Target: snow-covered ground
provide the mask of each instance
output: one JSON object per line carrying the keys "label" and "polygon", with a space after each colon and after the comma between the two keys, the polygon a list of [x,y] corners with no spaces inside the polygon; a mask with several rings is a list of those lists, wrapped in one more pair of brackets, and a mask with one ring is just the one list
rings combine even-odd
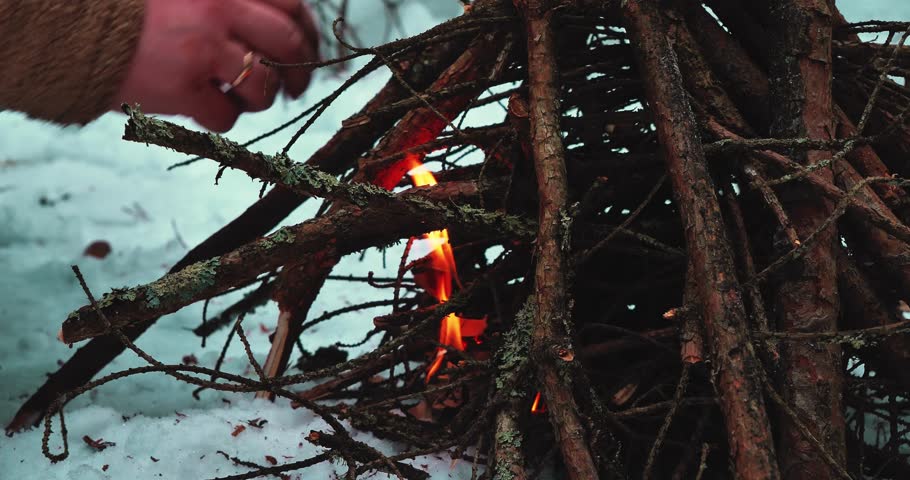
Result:
{"label": "snow-covered ground", "polygon": [[[237,172],[227,172],[217,187],[213,183],[217,167],[204,161],[167,173],[165,167],[186,157],[158,148],[121,141],[124,115],[110,114],[83,128],[63,128],[26,119],[22,114],[0,113],[0,386],[0,422],[6,423],[20,405],[73,350],[54,338],[64,317],[86,302],[69,266],[78,263],[93,291],[99,295],[113,287],[138,285],[156,279],[190,249],[256,201],[260,186]],[[220,451],[265,465],[267,454],[282,463],[304,460],[318,451],[303,439],[310,431],[328,428],[304,409],[292,410],[286,404],[254,401],[249,396],[204,392],[200,401],[193,400],[191,387],[154,373],[113,382],[72,402],[66,409],[71,453],[69,460],[53,465],[41,455],[41,429],[0,438],[0,478],[107,479],[209,478],[248,471],[215,452]],[[188,330],[201,322],[201,303],[159,320],[137,343],[164,363],[180,363],[184,355],[194,354],[202,366],[213,366],[227,330],[212,335],[205,349]],[[294,159],[304,159],[331,136],[344,118],[360,108],[389,77],[380,71],[346,93],[289,152]],[[306,97],[295,103],[278,103],[270,111],[244,116],[227,136],[240,142],[280,124],[334,89],[342,80],[328,71],[318,73]],[[312,331],[302,339],[308,350],[338,341],[357,341],[371,328],[370,315],[362,313],[340,317]],[[416,33],[461,10],[456,0],[403,1],[400,14],[409,33]],[[910,5],[904,0],[882,1],[851,0],[840,3],[848,19],[910,19]],[[385,28],[380,1],[353,0],[351,14],[362,43],[378,41]],[[330,280],[312,308],[316,313],[379,297],[373,291]],[[273,305],[250,314],[245,321],[255,354],[262,360],[268,349],[268,331],[278,315]],[[335,273],[364,275],[369,271],[389,275],[380,252],[369,251],[361,261],[359,254],[345,258]],[[429,456],[412,462],[439,478],[468,478],[471,465]],[[103,261],[81,255],[85,247],[95,240],[109,241],[113,252]],[[225,370],[242,373],[248,366],[238,342],[229,354]],[[300,478],[329,478],[335,466],[323,464],[300,472]],[[129,352],[116,360],[105,373],[144,364]],[[274,153],[285,144],[289,133],[256,144],[255,149]],[[248,427],[236,437],[231,435],[236,426],[257,418],[267,420],[261,429]],[[84,436],[117,444],[98,452],[80,440]],[[292,224],[310,216],[318,204],[311,202],[287,220]],[[209,314],[220,311],[237,297],[214,299]],[[389,267],[397,263],[397,250],[388,251]],[[396,445],[369,441],[392,453]],[[59,451],[59,437],[51,439],[52,450]],[[360,439],[372,440],[368,434],[357,434]]]}

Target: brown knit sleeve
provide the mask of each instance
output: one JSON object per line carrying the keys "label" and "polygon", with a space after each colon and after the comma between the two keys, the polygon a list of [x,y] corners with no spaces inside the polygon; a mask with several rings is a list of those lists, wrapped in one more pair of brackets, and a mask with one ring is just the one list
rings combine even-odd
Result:
{"label": "brown knit sleeve", "polygon": [[0,0],[0,108],[22,111],[34,117],[61,123],[87,124],[106,111],[125,76],[137,46],[142,26],[145,0]]}

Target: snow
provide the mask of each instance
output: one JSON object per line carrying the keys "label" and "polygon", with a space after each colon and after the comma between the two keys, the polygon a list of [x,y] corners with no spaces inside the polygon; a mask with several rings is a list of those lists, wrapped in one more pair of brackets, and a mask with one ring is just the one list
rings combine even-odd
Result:
{"label": "snow", "polygon": [[[54,337],[67,313],[87,303],[69,267],[78,263],[96,296],[114,287],[141,285],[159,277],[184,254],[255,201],[261,186],[238,172],[226,172],[217,187],[213,183],[217,168],[206,160],[168,173],[167,166],[186,157],[164,149],[120,141],[125,117],[114,112],[81,129],[44,124],[12,112],[0,113],[0,300],[0,421],[7,423],[20,405],[73,351]],[[210,478],[249,471],[224,458],[218,450],[265,466],[267,454],[283,463],[303,460],[321,451],[304,440],[311,430],[331,430],[310,412],[290,409],[286,402],[255,401],[249,396],[205,391],[198,402],[191,395],[192,387],[155,373],[118,380],[80,397],[66,407],[71,457],[54,465],[41,455],[41,428],[0,439],[0,464],[4,478],[107,479]],[[227,332],[226,328],[211,336],[205,349],[187,329],[200,324],[202,304],[196,304],[161,319],[137,343],[164,363],[180,363],[184,355],[194,354],[202,366],[213,366]],[[342,120],[361,107],[389,77],[384,71],[372,75],[344,94],[290,152],[292,159],[305,159],[334,133]],[[306,96],[297,102],[281,102],[268,111],[243,116],[227,137],[243,142],[281,123],[334,90],[343,79],[329,70],[319,72]],[[341,316],[310,331],[301,341],[310,350],[338,341],[357,342],[372,326],[369,319],[383,309]],[[416,33],[461,10],[457,0],[409,0],[399,7],[409,33]],[[382,293],[330,280],[312,307],[314,313],[384,297]],[[376,43],[386,29],[380,1],[352,1],[351,20],[362,43]],[[389,249],[387,263],[377,250],[345,258],[334,273],[390,275],[402,248]],[[849,20],[872,18],[909,19],[910,5],[896,0],[871,6],[865,1],[841,2]],[[271,304],[246,317],[245,325],[255,354],[261,362],[268,351],[268,332],[278,315]],[[468,478],[471,465],[431,455],[411,462],[438,478]],[[250,374],[242,349],[236,341],[226,360],[225,371]],[[296,473],[302,478],[330,478],[333,472],[344,472],[346,466],[324,463]],[[81,255],[85,247],[96,239],[110,242],[113,252],[103,261]],[[267,152],[279,151],[293,130],[259,143],[253,148]],[[353,430],[355,437],[392,454],[402,447]],[[128,352],[113,362],[102,374],[144,364]],[[310,201],[285,222],[294,224],[310,216],[319,204]],[[210,316],[232,303],[238,295],[213,299],[209,308]],[[260,428],[248,427],[236,436],[230,435],[236,427],[256,418],[268,421]],[[96,452],[81,437],[117,444]],[[55,427],[50,449],[60,452],[59,427]],[[498,106],[490,105],[487,114],[502,116]],[[198,129],[186,118],[168,119]],[[474,122],[482,122],[484,114],[477,112]]]}
{"label": "snow", "polygon": [[[69,410],[67,426],[71,433],[69,459],[52,466],[40,453],[40,437],[33,432],[15,437],[3,447],[4,472],[18,464],[35,477],[13,475],[7,478],[113,479],[131,477],[136,479],[173,478],[211,478],[244,472],[250,469],[237,466],[219,452],[264,466],[270,465],[267,455],[281,464],[305,460],[323,452],[304,438],[313,430],[332,431],[323,421],[304,409],[293,410],[286,405],[236,397],[233,404],[203,409],[189,409],[159,416],[143,415],[127,418],[119,411],[110,407],[92,406]],[[463,462],[450,470],[451,459],[434,457],[409,462],[416,466],[426,465],[426,470],[436,478],[460,478],[471,467]],[[333,472],[343,473],[347,467],[342,463],[334,464],[324,462],[297,472],[300,478],[331,478]],[[396,452],[387,442],[380,442],[369,434],[352,432],[353,438],[378,447],[388,455]],[[110,442],[115,444],[98,452],[81,439],[85,435],[96,441]],[[50,442],[56,453],[60,444],[56,439]],[[235,436],[231,435],[239,425],[246,427]]]}

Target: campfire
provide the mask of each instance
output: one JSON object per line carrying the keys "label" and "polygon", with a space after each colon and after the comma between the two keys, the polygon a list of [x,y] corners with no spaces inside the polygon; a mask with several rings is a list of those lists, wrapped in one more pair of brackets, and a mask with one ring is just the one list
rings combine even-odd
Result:
{"label": "campfire", "polygon": [[[428,478],[404,459],[438,452],[475,465],[491,479],[525,479],[551,468],[569,478],[909,478],[907,429],[910,352],[906,307],[910,294],[910,203],[905,179],[910,173],[910,48],[906,45],[910,24],[897,22],[847,23],[832,3],[803,0],[688,2],[477,0],[463,15],[417,36],[354,52],[323,67],[366,55],[372,59],[340,92],[374,69],[389,68],[394,74],[385,87],[304,163],[287,155],[305,125],[281,152],[259,153],[222,137],[195,132],[148,116],[130,106],[124,138],[207,158],[274,186],[266,195],[154,283],[110,292],[71,314],[62,325],[63,342],[92,339],[25,404],[9,429],[23,428],[59,412],[101,368],[162,315],[239,288],[247,295],[195,330],[202,338],[223,327],[247,346],[242,324],[246,312],[274,299],[280,311],[270,353],[263,366],[249,353],[253,379],[201,366],[149,365],[205,390],[227,390],[290,400],[322,417],[332,429],[308,436],[360,476],[377,470],[406,478]],[[380,334],[378,347],[348,359],[352,345],[335,344],[305,353],[291,370],[295,340],[316,324],[380,305],[386,312],[364,317],[363,343]],[[395,277],[337,278],[331,272],[342,256],[407,240]],[[326,281],[344,281],[386,292],[386,299],[316,316],[309,309]],[[405,445],[400,455],[388,456],[354,439],[342,422]],[[288,214],[312,196],[328,200],[316,218],[269,233]],[[463,114],[499,107],[492,124],[463,126]],[[289,471],[302,467],[278,465],[249,475]],[[312,108],[317,116],[336,98],[333,94]]]}

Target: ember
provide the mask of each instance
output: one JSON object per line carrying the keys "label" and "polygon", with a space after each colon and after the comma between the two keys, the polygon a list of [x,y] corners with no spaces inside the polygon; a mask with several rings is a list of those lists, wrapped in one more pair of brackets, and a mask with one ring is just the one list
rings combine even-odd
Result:
{"label": "ember", "polygon": [[542,401],[540,392],[537,392],[536,394],[530,410],[532,414],[539,414],[546,413],[546,407],[544,402]]}

